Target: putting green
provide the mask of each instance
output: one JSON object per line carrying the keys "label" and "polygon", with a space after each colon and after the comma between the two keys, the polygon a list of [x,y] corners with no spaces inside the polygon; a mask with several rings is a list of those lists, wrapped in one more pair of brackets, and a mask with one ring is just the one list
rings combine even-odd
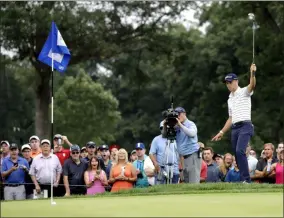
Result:
{"label": "putting green", "polygon": [[217,193],[213,194],[168,195],[150,196],[108,197],[86,198],[55,199],[57,204],[53,206],[50,205],[50,200],[33,200],[19,201],[1,202],[1,217],[14,217],[18,216],[23,217],[74,217],[100,217],[104,216],[113,217],[118,217],[133,216],[131,217],[169,216],[173,217],[180,216],[212,216],[222,217],[234,216],[275,217],[283,215],[283,193],[236,193],[220,194]]}

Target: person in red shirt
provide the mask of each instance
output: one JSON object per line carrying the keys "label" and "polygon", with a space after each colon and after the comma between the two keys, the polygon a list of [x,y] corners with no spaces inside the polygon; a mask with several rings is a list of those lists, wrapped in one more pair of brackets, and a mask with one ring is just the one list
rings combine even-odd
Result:
{"label": "person in red shirt", "polygon": [[61,164],[63,167],[64,162],[70,157],[70,149],[64,149],[63,144],[65,143],[69,145],[70,148],[72,145],[69,141],[67,137],[65,136],[59,135],[61,134],[56,134],[54,137],[53,141],[54,145],[54,154],[58,157]]}
{"label": "person in red shirt", "polygon": [[[66,136],[63,136],[59,134],[56,134],[53,139],[53,143],[54,147],[53,153],[57,156],[60,162],[61,166],[63,166],[65,161],[70,158],[70,149],[64,149],[63,144],[65,143],[69,145],[70,148],[72,145],[69,141]],[[59,196],[61,197],[65,195],[65,189],[63,183],[63,175],[61,175],[58,188],[57,187],[58,195]]]}

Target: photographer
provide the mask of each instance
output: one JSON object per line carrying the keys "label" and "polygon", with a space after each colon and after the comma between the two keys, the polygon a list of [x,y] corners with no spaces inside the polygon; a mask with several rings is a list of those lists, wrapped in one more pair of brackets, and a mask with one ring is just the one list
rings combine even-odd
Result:
{"label": "photographer", "polygon": [[182,164],[183,168],[183,175],[185,183],[200,183],[200,179],[201,163],[202,160],[200,156],[200,151],[198,143],[197,130],[195,123],[191,121],[186,117],[186,113],[185,109],[181,107],[177,107],[175,110],[178,114],[176,130],[176,136],[177,148],[178,152],[184,159]]}
{"label": "photographer", "polygon": [[[154,163],[156,175],[156,184],[166,184],[167,180],[167,178],[163,172],[161,172],[161,168],[164,168],[165,171],[165,167],[169,167],[168,166],[164,166],[164,158],[167,141],[167,139],[166,134],[162,134],[163,132],[163,126],[164,122],[163,120],[160,124],[160,128],[161,134],[155,137],[152,142],[151,145],[149,155],[153,163]],[[178,183],[179,179],[178,158],[180,157],[176,157],[176,158],[170,160],[167,164],[174,164],[172,183],[173,184],[174,184]],[[167,155],[170,157],[175,157],[175,154],[173,145],[171,143],[170,151]],[[159,173],[161,176],[158,181],[158,177]]]}
{"label": "photographer", "polygon": [[19,150],[17,145],[15,144],[11,144],[9,148],[10,148],[10,157],[4,159],[2,165],[2,169],[1,173],[4,180],[4,200],[22,200],[26,199],[26,193],[24,184],[25,182],[25,172],[29,170],[29,165],[27,161],[23,158],[19,157]]}

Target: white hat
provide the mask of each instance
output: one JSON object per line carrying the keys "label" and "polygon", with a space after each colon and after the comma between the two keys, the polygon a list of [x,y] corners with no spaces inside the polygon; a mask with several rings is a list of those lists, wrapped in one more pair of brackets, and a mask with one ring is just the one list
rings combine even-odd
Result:
{"label": "white hat", "polygon": [[25,144],[21,147],[21,151],[23,151],[25,149],[30,149],[31,151],[31,148],[29,144]]}
{"label": "white hat", "polygon": [[49,140],[47,139],[45,139],[41,141],[41,145],[45,143],[49,143],[47,144],[51,145]]}
{"label": "white hat", "polygon": [[160,128],[163,127],[164,123],[164,120],[160,122]]}
{"label": "white hat", "polygon": [[34,135],[29,138],[29,142],[33,139],[35,139],[39,141],[40,140],[38,136]]}
{"label": "white hat", "polygon": [[9,148],[10,146],[10,145],[8,141],[1,141],[1,145],[5,143],[5,145],[6,143]]}

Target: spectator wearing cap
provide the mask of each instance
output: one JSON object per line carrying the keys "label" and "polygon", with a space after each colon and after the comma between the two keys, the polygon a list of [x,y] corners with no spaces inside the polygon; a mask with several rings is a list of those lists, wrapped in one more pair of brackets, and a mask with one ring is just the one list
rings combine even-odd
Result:
{"label": "spectator wearing cap", "polygon": [[[53,192],[55,197],[60,196],[61,196],[61,193],[58,193],[57,189],[60,179],[62,171],[62,167],[58,158],[56,155],[52,154],[51,149],[51,144],[49,140],[45,139],[41,141],[41,147],[42,153],[36,156],[33,160],[32,164],[30,168],[30,172],[31,177],[36,189],[37,193],[41,193],[41,190],[48,190],[48,197],[50,197],[51,181],[52,179],[53,185]],[[53,178],[51,178],[51,175],[53,175]]]}
{"label": "spectator wearing cap", "polygon": [[[26,195],[26,199],[33,199],[33,194],[34,186],[32,181],[31,176],[30,176],[28,171],[26,171],[25,174],[25,180],[26,184],[25,185]],[[27,161],[29,165],[29,169],[33,161],[33,158],[31,156],[31,148],[29,144],[24,144],[21,148],[21,152],[24,159],[27,160]]]}
{"label": "spectator wearing cap", "polygon": [[[97,152],[97,150],[96,143],[92,141],[88,142],[87,142],[86,146],[88,154],[86,158],[85,159],[88,163],[92,157],[96,156]],[[98,157],[99,162],[101,169],[105,171],[106,170],[105,167],[103,159],[100,157]]]}
{"label": "spectator wearing cap", "polygon": [[231,135],[232,149],[236,157],[236,161],[240,171],[240,181],[246,183],[250,183],[251,181],[246,153],[246,149],[247,145],[254,133],[254,127],[251,121],[251,96],[253,95],[253,91],[256,85],[256,80],[255,76],[256,68],[255,64],[252,64],[250,68],[251,75],[250,78],[250,82],[248,86],[241,88],[238,84],[238,79],[236,75],[232,73],[229,74],[225,77],[224,82],[230,92],[228,103],[228,112],[229,116],[224,126],[215,137],[212,138],[212,141],[216,141],[221,140],[224,134],[231,128]]}
{"label": "spectator wearing cap", "polygon": [[29,143],[31,147],[31,157],[33,158],[39,154],[41,153],[40,142],[40,140],[38,136],[34,135],[29,138]]}
{"label": "spectator wearing cap", "polygon": [[128,158],[127,151],[124,149],[120,149],[117,154],[116,157],[115,163],[111,169],[109,183],[113,184],[112,187],[111,192],[116,192],[120,190],[131,189],[133,188],[133,186],[137,179],[136,169],[135,168],[132,164],[128,162]]}
{"label": "spectator wearing cap", "polygon": [[108,185],[106,174],[102,169],[101,169],[98,158],[99,157],[95,156],[91,158],[88,165],[89,165],[87,171],[85,171],[84,176],[85,183],[87,187],[87,195],[94,195],[98,193],[102,193],[105,192],[105,187],[103,187]]}
{"label": "spectator wearing cap", "polygon": [[105,172],[107,176],[107,179],[109,179],[109,176],[112,165],[112,161],[110,159],[110,155],[108,151],[109,151],[109,147],[106,145],[101,145],[98,150],[100,151],[102,159],[103,159],[105,168]]}
{"label": "spectator wearing cap", "polygon": [[174,110],[178,113],[176,133],[176,138],[177,148],[179,153],[183,158],[183,175],[185,183],[200,183],[200,179],[201,165],[202,160],[199,155],[199,149],[197,133],[197,128],[194,122],[190,121],[186,116],[186,112],[184,108],[178,107]]}
{"label": "spectator wearing cap", "polygon": [[[150,148],[149,155],[154,165],[155,169],[155,184],[165,184],[167,183],[167,179],[164,174],[161,170],[167,171],[167,167],[172,166],[173,163],[173,173],[172,184],[174,184],[178,183],[179,179],[179,158],[176,154],[175,149],[173,144],[169,144],[168,154],[166,155],[165,152],[166,147],[167,143],[167,139],[165,135],[163,135],[163,128],[164,122],[163,120],[160,124],[160,128],[161,134],[155,137],[152,142]],[[168,160],[166,156],[168,156],[169,158]]]}
{"label": "spectator wearing cap", "polygon": [[216,182],[220,182],[219,175],[219,169],[217,164],[213,159],[213,149],[210,147],[205,147],[203,151],[203,159],[207,165],[207,176],[205,181],[208,183]]}
{"label": "spectator wearing cap", "polygon": [[[265,157],[260,159],[259,160],[256,167],[255,174],[252,176],[250,177],[254,180],[255,180],[260,183],[275,183],[275,171],[272,171],[269,174],[265,173],[265,167],[273,165],[275,163],[277,163],[277,159],[273,156],[274,150],[274,145],[271,143],[267,143],[265,144],[264,145],[264,151]],[[270,168],[269,171],[270,172]]]}
{"label": "spectator wearing cap", "polygon": [[67,137],[65,136],[59,135],[61,134],[56,134],[54,137],[53,141],[54,145],[54,153],[59,159],[62,166],[63,166],[64,162],[70,157],[70,149],[64,149],[63,145],[64,143],[68,144],[69,147],[73,146],[72,145],[69,141]]}
{"label": "spectator wearing cap", "polygon": [[80,147],[77,145],[72,145],[70,149],[71,149],[71,158],[67,159],[64,163],[63,168],[63,178],[65,190],[66,191],[65,196],[76,195],[85,195],[86,193],[86,189],[84,179],[84,172],[87,170],[88,166],[88,162],[82,158],[80,158]]}
{"label": "spectator wearing cap", "polygon": [[136,187],[140,188],[147,187],[149,186],[148,177],[152,177],[156,174],[154,174],[154,170],[151,172],[146,172],[145,169],[145,161],[146,163],[147,159],[151,159],[145,154],[145,146],[143,143],[139,142],[140,143],[136,143],[135,148],[137,155],[138,159],[137,160],[133,162],[133,166],[135,167],[137,175],[137,180],[135,186]]}
{"label": "spectator wearing cap", "polygon": [[132,150],[130,154],[130,162],[132,163],[138,159],[138,158],[136,150]]}
{"label": "spectator wearing cap", "polygon": [[80,157],[82,158],[86,158],[88,154],[86,147],[82,147],[80,153]]}
{"label": "spectator wearing cap", "polygon": [[2,164],[3,159],[10,156],[10,148],[9,150],[10,145],[8,141],[1,141],[1,166]]}
{"label": "spectator wearing cap", "polygon": [[5,187],[4,188],[4,200],[22,200],[26,199],[26,195],[24,183],[25,183],[25,171],[29,171],[29,165],[27,161],[25,159],[18,156],[19,152],[18,146],[15,144],[11,144],[9,148],[10,150],[10,157],[8,157],[3,160],[2,169],[2,176],[4,180]]}
{"label": "spectator wearing cap", "polygon": [[214,153],[213,158],[213,159],[216,163],[218,166],[222,165],[224,160],[223,161],[223,156],[220,154]]}
{"label": "spectator wearing cap", "polygon": [[247,159],[248,163],[250,176],[253,176],[255,173],[255,171],[258,161],[256,158],[250,155],[251,147],[250,143],[249,145],[248,143],[246,150]]}

